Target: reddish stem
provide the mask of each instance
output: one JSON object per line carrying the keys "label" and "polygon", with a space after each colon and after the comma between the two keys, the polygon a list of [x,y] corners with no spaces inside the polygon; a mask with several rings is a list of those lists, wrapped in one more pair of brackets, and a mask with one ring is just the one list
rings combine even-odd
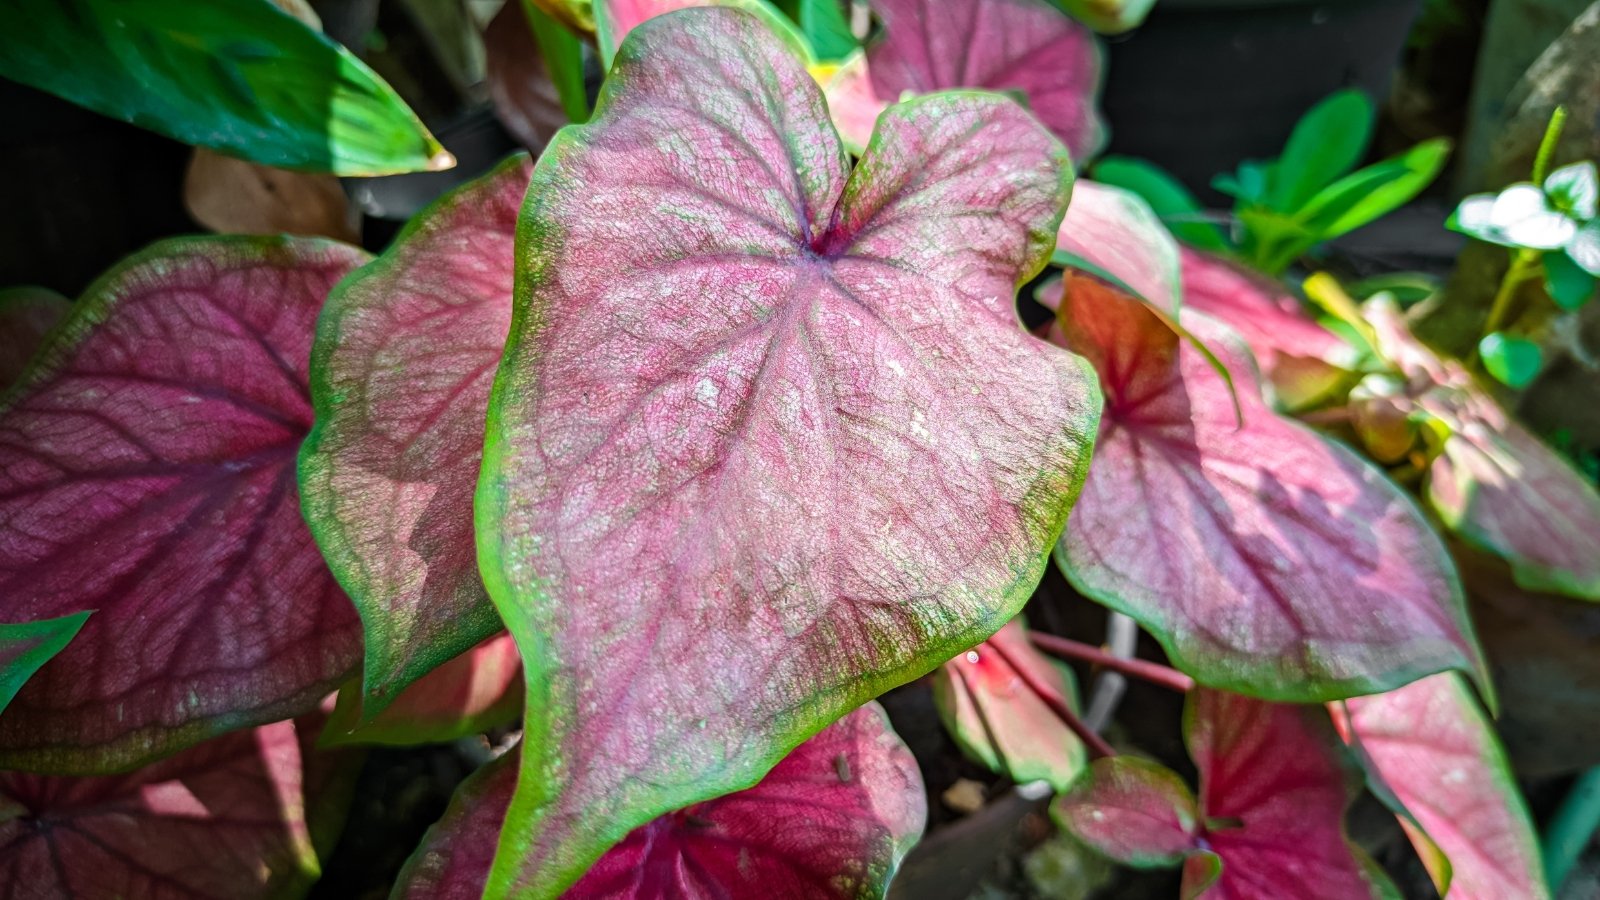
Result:
{"label": "reddish stem", "polygon": [[982,646],[985,651],[994,651],[1019,675],[1028,686],[1086,746],[1092,759],[1116,756],[1116,751],[1108,742],[1084,723],[1062,696],[1035,678],[1032,672],[1012,659],[999,642],[989,642]]}
{"label": "reddish stem", "polygon": [[1035,646],[1044,651],[1063,658],[1082,661],[1146,681],[1173,690],[1186,693],[1196,686],[1192,678],[1170,667],[1139,659],[1118,656],[1092,645],[1040,632],[1032,632],[1029,636]]}

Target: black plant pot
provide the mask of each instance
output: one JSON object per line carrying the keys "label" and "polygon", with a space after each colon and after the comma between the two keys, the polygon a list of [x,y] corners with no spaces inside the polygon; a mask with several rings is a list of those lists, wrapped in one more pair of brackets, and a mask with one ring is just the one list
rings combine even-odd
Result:
{"label": "black plant pot", "polygon": [[1383,98],[1422,0],[1158,0],[1145,24],[1129,35],[1111,39],[1103,105],[1111,130],[1110,152],[1149,159],[1170,170],[1210,205],[1221,205],[1222,197],[1208,187],[1212,177],[1244,159],[1275,157],[1301,114],[1311,105],[1341,87],[1359,87],[1375,100]]}

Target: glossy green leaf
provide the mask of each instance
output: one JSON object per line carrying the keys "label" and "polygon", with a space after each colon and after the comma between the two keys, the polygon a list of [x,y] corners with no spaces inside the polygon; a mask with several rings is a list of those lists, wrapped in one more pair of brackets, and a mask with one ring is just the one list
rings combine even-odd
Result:
{"label": "glossy green leaf", "polygon": [[91,611],[84,611],[55,618],[15,624],[0,624],[0,711],[4,710],[21,687],[41,666],[64,648],[78,632]]}
{"label": "glossy green leaf", "polygon": [[346,49],[265,0],[18,0],[9,4],[0,38],[0,75],[48,91],[96,111],[184,141],[275,167],[348,175],[372,175],[448,168],[455,163],[390,86]]}
{"label": "glossy green leaf", "polygon": [[1370,140],[1375,114],[1372,102],[1360,90],[1346,89],[1333,94],[1313,107],[1297,123],[1273,172],[1265,200],[1268,207],[1290,213],[1306,203],[1322,189],[1352,170],[1360,160]]}
{"label": "glossy green leaf", "polygon": [[1122,188],[1140,196],[1146,201],[1176,238],[1196,248],[1225,253],[1231,250],[1231,244],[1220,228],[1206,220],[1207,212],[1186,188],[1168,173],[1152,163],[1128,157],[1108,156],[1094,165],[1092,174],[1096,181]]}
{"label": "glossy green leaf", "polygon": [[809,41],[817,59],[825,61],[842,60],[861,47],[852,30],[844,12],[845,0],[799,0],[799,21],[802,32]]}
{"label": "glossy green leaf", "polygon": [[1555,304],[1566,311],[1580,308],[1594,295],[1597,283],[1596,276],[1586,271],[1565,251],[1547,251],[1542,257],[1547,292]]}
{"label": "glossy green leaf", "polygon": [[1540,371],[1543,363],[1542,352],[1538,344],[1527,339],[1496,331],[1484,337],[1479,344],[1479,351],[1486,369],[1493,377],[1510,387],[1520,389],[1530,384]]}
{"label": "glossy green leaf", "polygon": [[1391,212],[1416,196],[1435,178],[1448,158],[1452,146],[1447,139],[1433,139],[1419,144],[1400,154],[1348,175],[1320,191],[1307,202],[1297,217],[1323,240],[1339,236]]}
{"label": "glossy green leaf", "polygon": [[527,21],[563,108],[570,122],[582,123],[589,118],[590,110],[584,82],[582,46],[577,36],[532,0],[511,0],[522,3]]}

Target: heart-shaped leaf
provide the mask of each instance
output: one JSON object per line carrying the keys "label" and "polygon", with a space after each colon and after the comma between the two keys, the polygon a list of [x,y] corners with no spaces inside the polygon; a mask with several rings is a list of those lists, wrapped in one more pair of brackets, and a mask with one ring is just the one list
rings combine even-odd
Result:
{"label": "heart-shaped leaf", "polygon": [[1366,898],[1398,896],[1382,874],[1346,837],[1343,827],[1344,810],[1359,788],[1327,720],[1317,709],[1267,703],[1232,694],[1201,689],[1190,695],[1184,717],[1185,740],[1200,777],[1198,803],[1174,774],[1153,763],[1118,756],[1096,761],[1083,781],[1056,801],[1053,812],[1077,837],[1113,859],[1134,866],[1167,866],[1184,859],[1182,897],[1210,900],[1279,900],[1291,897]]}
{"label": "heart-shaped leaf", "polygon": [[1350,386],[1356,378],[1350,371],[1358,362],[1355,349],[1321,325],[1275,282],[1238,267],[1218,257],[1185,249],[1182,254],[1182,282],[1185,306],[1222,322],[1244,339],[1273,391],[1273,398],[1283,409],[1301,409],[1329,399]]}
{"label": "heart-shaped leaf", "polygon": [[1416,390],[1412,400],[1418,409],[1447,426],[1442,452],[1430,463],[1425,498],[1446,526],[1473,545],[1508,560],[1518,585],[1531,589],[1600,601],[1600,496],[1593,483],[1512,418],[1456,362],[1440,359],[1411,335],[1397,307],[1387,302],[1368,302],[1364,313],[1373,324],[1383,353]]}
{"label": "heart-shaped leaf", "polygon": [[1486,370],[1497,380],[1514,389],[1526,388],[1537,377],[1543,365],[1543,355],[1539,344],[1529,339],[1500,332],[1494,332],[1484,337],[1479,343],[1479,351]]}
{"label": "heart-shaped leaf", "polygon": [[71,301],[55,292],[35,287],[19,287],[0,291],[0,390],[7,388],[22,374],[32,356],[42,344],[47,334],[61,322],[71,310]]}
{"label": "heart-shaped leaf", "polygon": [[964,752],[997,773],[1004,774],[1018,782],[1045,780],[1058,790],[1065,789],[1083,769],[1087,756],[1083,744],[1045,699],[1046,695],[1070,707],[1077,707],[1076,682],[1069,668],[1041,654],[1028,640],[1026,626],[1019,617],[1008,623],[989,640],[947,662],[933,674],[933,697],[947,730]]}
{"label": "heart-shaped leaf", "polygon": [[1578,223],[1551,204],[1544,191],[1532,184],[1520,183],[1509,187],[1497,194],[1477,194],[1463,199],[1446,224],[1451,229],[1481,240],[1506,246],[1548,250],[1562,248],[1576,234]]}
{"label": "heart-shaped leaf", "polygon": [[94,609],[77,638],[26,683],[0,721],[0,767],[79,773],[123,770],[228,730],[306,712],[347,677],[360,656],[358,622],[301,519],[294,477],[295,454],[312,421],[306,374],[315,317],[331,285],[365,259],[357,249],[317,239],[207,238],[164,241],[123,263],[92,287],[19,383],[0,403],[0,590],[11,618],[34,621]]}
{"label": "heart-shaped leaf", "polygon": [[1190,311],[1182,321],[1213,349],[1234,377],[1239,410],[1206,359],[1135,300],[1082,276],[1067,279],[1055,338],[1096,365],[1106,398],[1101,436],[1083,493],[1055,554],[1062,571],[1081,592],[1138,620],[1158,638],[1176,665],[1202,683],[1276,700],[1310,702],[1392,689],[1426,674],[1452,668],[1480,672],[1481,664],[1455,571],[1442,543],[1411,500],[1376,469],[1348,450],[1275,413],[1263,402],[1248,351],[1216,321]]}
{"label": "heart-shaped leaf", "polygon": [[340,691],[337,703],[323,733],[322,745],[373,744],[405,745],[446,742],[511,722],[521,710],[523,698],[520,660],[512,637],[503,633],[446,662],[408,686],[392,703],[366,723],[361,723],[361,706],[354,685]]}
{"label": "heart-shaped leaf", "polygon": [[756,16],[771,30],[785,39],[790,48],[809,64],[813,60],[809,42],[793,22],[784,16],[767,0],[594,0],[597,40],[603,63],[609,66],[622,42],[630,31],[647,20],[676,10],[701,7],[721,7],[739,9]]}
{"label": "heart-shaped leaf", "polygon": [[8,9],[6,36],[0,44],[0,75],[40,88],[101,113],[184,141],[271,166],[346,175],[370,175],[449,168],[455,163],[390,86],[347,49],[270,3],[259,0],[70,0],[18,0]]}
{"label": "heart-shaped leaf", "polygon": [[0,882],[31,897],[140,898],[204,897],[261,898],[299,896],[319,873],[317,848],[330,843],[348,804],[350,767],[339,757],[316,758],[311,750],[315,722],[284,721],[225,735],[128,774],[80,778],[0,772]]}
{"label": "heart-shaped leaf", "polygon": [[1090,272],[1118,283],[1138,298],[1169,315],[1178,315],[1182,294],[1179,246],[1147,203],[1131,191],[1080,179],[1074,186],[1073,196],[1057,236],[1057,248],[1053,260],[1061,265]]}
{"label": "heart-shaped leaf", "polygon": [[490,892],[548,895],[571,883],[605,848],[657,814],[752,784],[790,749],[847,710],[938,665],[998,631],[1030,594],[1082,479],[1099,401],[1083,361],[1024,334],[1016,323],[1015,288],[1042,269],[1053,245],[1071,175],[1060,145],[1009,99],[970,93],[928,96],[892,109],[853,173],[805,68],[755,18],[734,9],[685,10],[644,23],[622,47],[592,124],[566,130],[538,162],[519,228],[516,316],[490,405],[484,472],[477,498],[479,557],[489,592],[522,649],[529,679],[522,789],[512,805]]}
{"label": "heart-shaped leaf", "polygon": [[412,682],[503,629],[478,575],[472,527],[472,499],[479,467],[489,392],[510,324],[515,223],[532,168],[527,156],[520,156],[444,197],[418,215],[382,257],[343,280],[331,294],[321,318],[310,367],[317,422],[301,452],[299,465],[305,515],[330,565],[362,615],[365,638],[363,715],[375,716]]}
{"label": "heart-shaped leaf", "polygon": [[1107,138],[1097,107],[1102,75],[1102,50],[1095,35],[1044,0],[872,0],[871,5],[883,22],[883,39],[844,67],[828,85],[828,102],[845,143],[853,149],[864,147],[883,108],[910,95],[959,88],[978,88],[1019,95],[1037,118],[1064,142],[1079,165],[1096,155]]}
{"label": "heart-shaped leaf", "polygon": [[[753,788],[672,812],[635,830],[609,852],[565,895],[570,898],[605,897],[621,900],[667,897],[863,898],[882,897],[901,859],[920,834],[926,817],[924,792],[915,760],[888,725],[880,707],[872,703],[844,717],[798,747]],[[483,894],[496,840],[516,785],[515,758],[507,756],[488,765],[462,785],[441,822],[430,831],[401,874],[394,900],[475,900]]]}
{"label": "heart-shaped leaf", "polygon": [[[1403,808],[1402,823],[1416,844],[1441,894],[1456,900],[1495,900],[1512,897],[1535,899],[1548,897],[1538,845],[1527,810],[1493,726],[1464,681],[1452,674],[1437,674],[1381,695],[1355,698],[1331,706],[1338,732],[1358,749],[1357,757]],[[1435,847],[1446,855],[1447,865],[1429,854]]]}

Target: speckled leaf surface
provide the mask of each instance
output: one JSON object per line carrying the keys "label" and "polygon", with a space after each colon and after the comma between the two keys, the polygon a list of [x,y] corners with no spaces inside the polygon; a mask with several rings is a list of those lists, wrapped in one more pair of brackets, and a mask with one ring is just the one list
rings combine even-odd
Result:
{"label": "speckled leaf surface", "polygon": [[1039,652],[1028,640],[1026,626],[1020,618],[1011,621],[988,640],[950,660],[933,673],[932,689],[936,706],[947,731],[968,756],[1019,783],[1045,779],[1058,790],[1064,789],[1084,768],[1088,757],[1081,741],[1043,698],[1048,695],[1073,708],[1077,706],[1075,682],[1070,669]]}
{"label": "speckled leaf surface", "polygon": [[[637,829],[606,854],[565,896],[570,898],[605,897],[623,900],[695,900],[747,896],[796,900],[882,897],[901,859],[921,834],[926,815],[924,792],[914,758],[888,726],[882,709],[871,703],[840,720],[794,750],[755,787],[662,816]],[[516,784],[515,754],[490,764],[466,782],[402,873],[394,900],[475,900],[483,894],[494,845]]]}
{"label": "speckled leaf surface", "polygon": [[789,750],[843,713],[987,638],[1016,612],[1032,589],[1082,478],[1100,402],[1083,361],[1022,333],[1013,304],[1017,286],[1042,268],[1054,241],[1070,178],[1060,146],[1008,99],[969,93],[929,96],[895,108],[852,173],[806,70],[753,16],[734,10],[700,8],[647,21],[623,44],[592,125],[567,130],[538,162],[519,230],[516,314],[490,406],[488,440],[476,509],[482,575],[528,666],[528,747],[491,891],[549,895],[571,883],[604,849],[659,813],[753,784]]}
{"label": "speckled leaf surface", "polygon": [[1281,406],[1296,410],[1329,398],[1356,379],[1349,371],[1357,364],[1356,351],[1335,334],[1324,328],[1278,284],[1215,256],[1183,248],[1181,255],[1182,284],[1186,306],[1223,322],[1245,340]]}
{"label": "speckled leaf surface", "polygon": [[225,735],[128,774],[81,778],[0,772],[0,880],[14,897],[129,898],[227,897],[244,899],[299,896],[320,872],[316,847],[342,820],[349,793],[337,766],[310,757],[311,734],[303,722],[285,721]]}
{"label": "speckled leaf surface", "polygon": [[1346,837],[1343,822],[1346,808],[1360,787],[1328,720],[1316,708],[1268,703],[1229,693],[1200,689],[1190,694],[1183,717],[1186,742],[1199,776],[1198,808],[1176,775],[1157,764],[1121,757],[1096,761],[1089,777],[1055,802],[1054,813],[1078,837],[1113,859],[1139,866],[1171,865],[1183,860],[1182,897],[1210,900],[1280,900],[1291,897],[1342,900],[1398,896],[1383,874]]}
{"label": "speckled leaf surface", "polygon": [[1095,760],[1084,781],[1053,803],[1052,812],[1065,829],[1092,848],[1118,863],[1140,868],[1178,865],[1192,852],[1199,850],[1196,839],[1200,821],[1197,799],[1176,773],[1153,761],[1124,755]]}
{"label": "speckled leaf surface", "polygon": [[310,372],[317,422],[301,452],[299,470],[305,516],[333,571],[361,613],[365,645],[363,715],[375,716],[412,682],[504,628],[478,577],[472,530],[472,500],[480,464],[489,392],[510,323],[516,219],[533,165],[519,155],[422,211],[381,258],[349,275],[333,290],[318,325]]}
{"label": "speckled leaf surface", "polygon": [[871,6],[883,22],[883,38],[841,69],[828,88],[829,103],[843,138],[852,147],[865,146],[880,111],[908,95],[958,88],[973,88],[1021,94],[1034,115],[1066,145],[1078,165],[1098,154],[1107,136],[1097,108],[1102,75],[1102,48],[1093,33],[1044,0],[872,0]]}
{"label": "speckled leaf surface", "polygon": [[1311,702],[1385,690],[1444,669],[1482,670],[1453,563],[1413,502],[1376,469],[1346,449],[1275,413],[1262,400],[1254,366],[1239,340],[1213,320],[1191,312],[1182,321],[1232,371],[1242,419],[1238,419],[1226,385],[1199,352],[1178,337],[1141,304],[1088,278],[1066,280],[1055,338],[1090,359],[1100,373],[1107,406],[1090,476],[1055,555],[1063,573],[1083,593],[1142,622],[1161,642],[1175,664],[1202,683],[1276,700]]}
{"label": "speckled leaf surface", "polygon": [[41,345],[47,333],[63,320],[71,309],[71,301],[55,292],[35,287],[20,287],[0,290],[0,390],[10,386],[23,372],[33,354]]}
{"label": "speckled leaf surface", "polygon": [[1096,268],[1102,274],[1115,278],[1141,299],[1162,311],[1175,316],[1180,309],[1182,293],[1179,246],[1148,204],[1133,193],[1114,186],[1081,180],[1075,182],[1073,196],[1058,233],[1056,259],[1080,269]]}
{"label": "speckled leaf surface", "polygon": [[4,710],[21,687],[42,665],[62,650],[77,633],[90,613],[86,611],[55,618],[21,623],[0,624],[0,711]]}
{"label": "speckled leaf surface", "polygon": [[322,738],[322,746],[363,745],[409,745],[450,741],[511,722],[521,712],[523,696],[520,659],[513,639],[504,632],[447,661],[408,686],[395,700],[369,721],[362,723],[357,684],[342,690]]}
{"label": "speckled leaf surface", "polygon": [[[1347,741],[1356,742],[1369,773],[1382,781],[1409,814],[1400,821],[1413,838],[1438,887],[1453,900],[1496,900],[1500,898],[1549,898],[1543,874],[1538,842],[1520,791],[1491,722],[1464,681],[1452,674],[1439,674],[1381,695],[1355,698],[1331,706],[1337,728]],[[1433,845],[1448,858],[1448,871],[1429,858]]]}
{"label": "speckled leaf surface", "polygon": [[229,730],[305,712],[348,676],[360,657],[359,623],[301,519],[294,475],[295,454],[312,421],[306,376],[314,319],[331,285],[365,258],[357,249],[317,239],[209,238],[164,241],[123,263],[90,289],[41,356],[0,404],[0,587],[10,618],[34,620],[94,609],[77,637],[24,686],[0,720],[0,767],[86,774],[124,769]]}
{"label": "speckled leaf surface", "polygon": [[1411,336],[1398,310],[1389,304],[1369,303],[1365,308],[1385,356],[1393,362],[1407,382],[1409,407],[1445,424],[1449,435],[1429,467],[1425,498],[1446,526],[1472,544],[1507,560],[1520,587],[1600,601],[1600,496],[1592,482],[1516,421],[1455,361],[1440,358]]}

